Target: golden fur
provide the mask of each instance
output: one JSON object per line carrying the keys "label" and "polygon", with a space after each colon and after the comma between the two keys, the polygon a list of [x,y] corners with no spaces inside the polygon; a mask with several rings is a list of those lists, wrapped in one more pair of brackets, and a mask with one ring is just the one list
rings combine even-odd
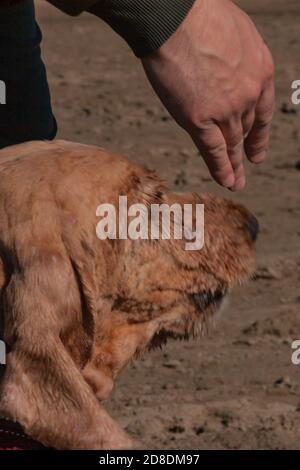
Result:
{"label": "golden fur", "polygon": [[[148,349],[165,342],[168,337],[183,338],[198,334],[230,288],[250,276],[255,266],[253,243],[249,230],[249,214],[247,210],[229,201],[208,195],[178,194],[170,192],[155,174],[119,156],[112,155],[96,147],[60,141],[48,142],[31,142],[0,150],[0,272],[2,336],[10,349],[0,391],[1,395],[0,410],[1,414],[22,424],[28,435],[46,445],[59,449],[130,449],[136,445],[108,415],[100,402],[111,394],[117,375],[132,359]],[[129,202],[205,203],[205,245],[201,251],[184,251],[184,240],[139,241],[123,240],[99,240],[96,235],[96,207],[102,203],[118,204],[118,195],[127,195]]]}

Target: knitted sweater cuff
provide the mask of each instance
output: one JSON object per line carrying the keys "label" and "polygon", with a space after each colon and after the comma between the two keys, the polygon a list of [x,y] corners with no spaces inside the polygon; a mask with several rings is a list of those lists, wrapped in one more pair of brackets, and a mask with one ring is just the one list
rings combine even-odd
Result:
{"label": "knitted sweater cuff", "polygon": [[101,18],[106,22],[120,35],[125,39],[137,57],[144,57],[162,46],[177,29],[186,17],[196,0],[101,0],[87,11]]}

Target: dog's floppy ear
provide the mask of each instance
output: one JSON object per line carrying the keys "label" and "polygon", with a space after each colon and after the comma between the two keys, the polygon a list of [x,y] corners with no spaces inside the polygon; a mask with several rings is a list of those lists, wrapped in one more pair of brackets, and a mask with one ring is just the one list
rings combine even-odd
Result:
{"label": "dog's floppy ear", "polygon": [[[62,238],[69,258],[80,297],[80,307],[82,314],[81,323],[84,333],[84,345],[81,341],[81,347],[84,346],[84,350],[79,351],[80,356],[80,365],[82,369],[85,364],[90,358],[94,340],[96,324],[96,301],[97,291],[95,267],[95,261],[96,255],[87,235],[79,232],[77,237],[70,233],[65,228]],[[74,338],[70,338],[70,346],[74,346]]]}
{"label": "dog's floppy ear", "polygon": [[[130,441],[109,416],[99,403],[61,339],[77,325],[81,324],[81,298],[74,269],[65,254],[52,252],[43,253],[39,251],[37,256],[31,254],[11,275],[9,282],[2,293],[1,304],[1,311],[5,319],[5,340],[12,350],[7,356],[7,364],[0,391],[0,413],[5,416],[20,423],[29,436],[41,442],[45,445],[59,449],[82,449],[125,448],[130,446]],[[75,267],[81,277],[80,267]]]}

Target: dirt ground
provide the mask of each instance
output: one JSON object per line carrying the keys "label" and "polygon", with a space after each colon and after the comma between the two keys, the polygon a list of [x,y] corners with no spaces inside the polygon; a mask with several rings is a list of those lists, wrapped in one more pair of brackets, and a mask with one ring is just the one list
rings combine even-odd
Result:
{"label": "dirt ground", "polygon": [[122,376],[114,396],[107,404],[114,417],[129,431],[138,435],[148,448],[171,449],[300,449],[300,367],[291,364],[291,342],[300,338],[300,250],[300,210],[299,197],[300,167],[300,108],[290,105],[291,81],[300,78],[300,5],[298,0],[240,0],[240,4],[248,11],[263,34],[274,55],[277,69],[277,110],[272,136],[272,145],[268,161],[262,167],[247,166],[248,186],[242,194],[232,194],[219,188],[212,182],[202,161],[187,135],[172,121],[152,91],[139,64],[127,47],[106,25],[90,15],[70,18],[41,2],[37,5],[40,22],[44,35],[43,49],[50,83],[55,113],[59,123],[59,137],[89,143],[95,143],[123,154],[154,169],[175,189],[218,193],[243,203],[259,217],[261,232],[258,244],[258,279],[234,291],[224,313],[208,336],[188,343],[170,343],[163,352],[157,351],[131,366]]}

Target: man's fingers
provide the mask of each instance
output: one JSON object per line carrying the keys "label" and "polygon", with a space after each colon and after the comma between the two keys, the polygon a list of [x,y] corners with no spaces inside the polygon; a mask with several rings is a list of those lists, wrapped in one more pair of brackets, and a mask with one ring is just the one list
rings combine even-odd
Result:
{"label": "man's fingers", "polygon": [[228,156],[226,142],[221,130],[217,125],[213,125],[205,129],[202,129],[192,136],[196,145],[199,149],[213,178],[222,186],[230,188],[234,185],[235,181],[234,171]]}
{"label": "man's fingers", "polygon": [[255,108],[253,107],[254,108],[249,111],[245,112],[243,116],[242,117],[242,121],[243,131],[244,141],[246,140],[254,124],[255,120]]}
{"label": "man's fingers", "polygon": [[237,191],[242,190],[245,186],[246,183],[245,174],[243,163],[244,146],[244,142],[243,127],[240,119],[236,119],[220,125],[222,132],[226,142],[227,149],[227,153],[232,166],[233,171],[235,176],[235,180],[234,185],[230,189]]}
{"label": "man's fingers", "polygon": [[254,163],[261,163],[266,157],[267,151],[269,146],[270,132],[274,110],[274,104],[275,98],[274,85],[272,82],[263,92],[257,104],[255,112],[255,120],[252,128],[245,142],[245,151],[249,160]]}

